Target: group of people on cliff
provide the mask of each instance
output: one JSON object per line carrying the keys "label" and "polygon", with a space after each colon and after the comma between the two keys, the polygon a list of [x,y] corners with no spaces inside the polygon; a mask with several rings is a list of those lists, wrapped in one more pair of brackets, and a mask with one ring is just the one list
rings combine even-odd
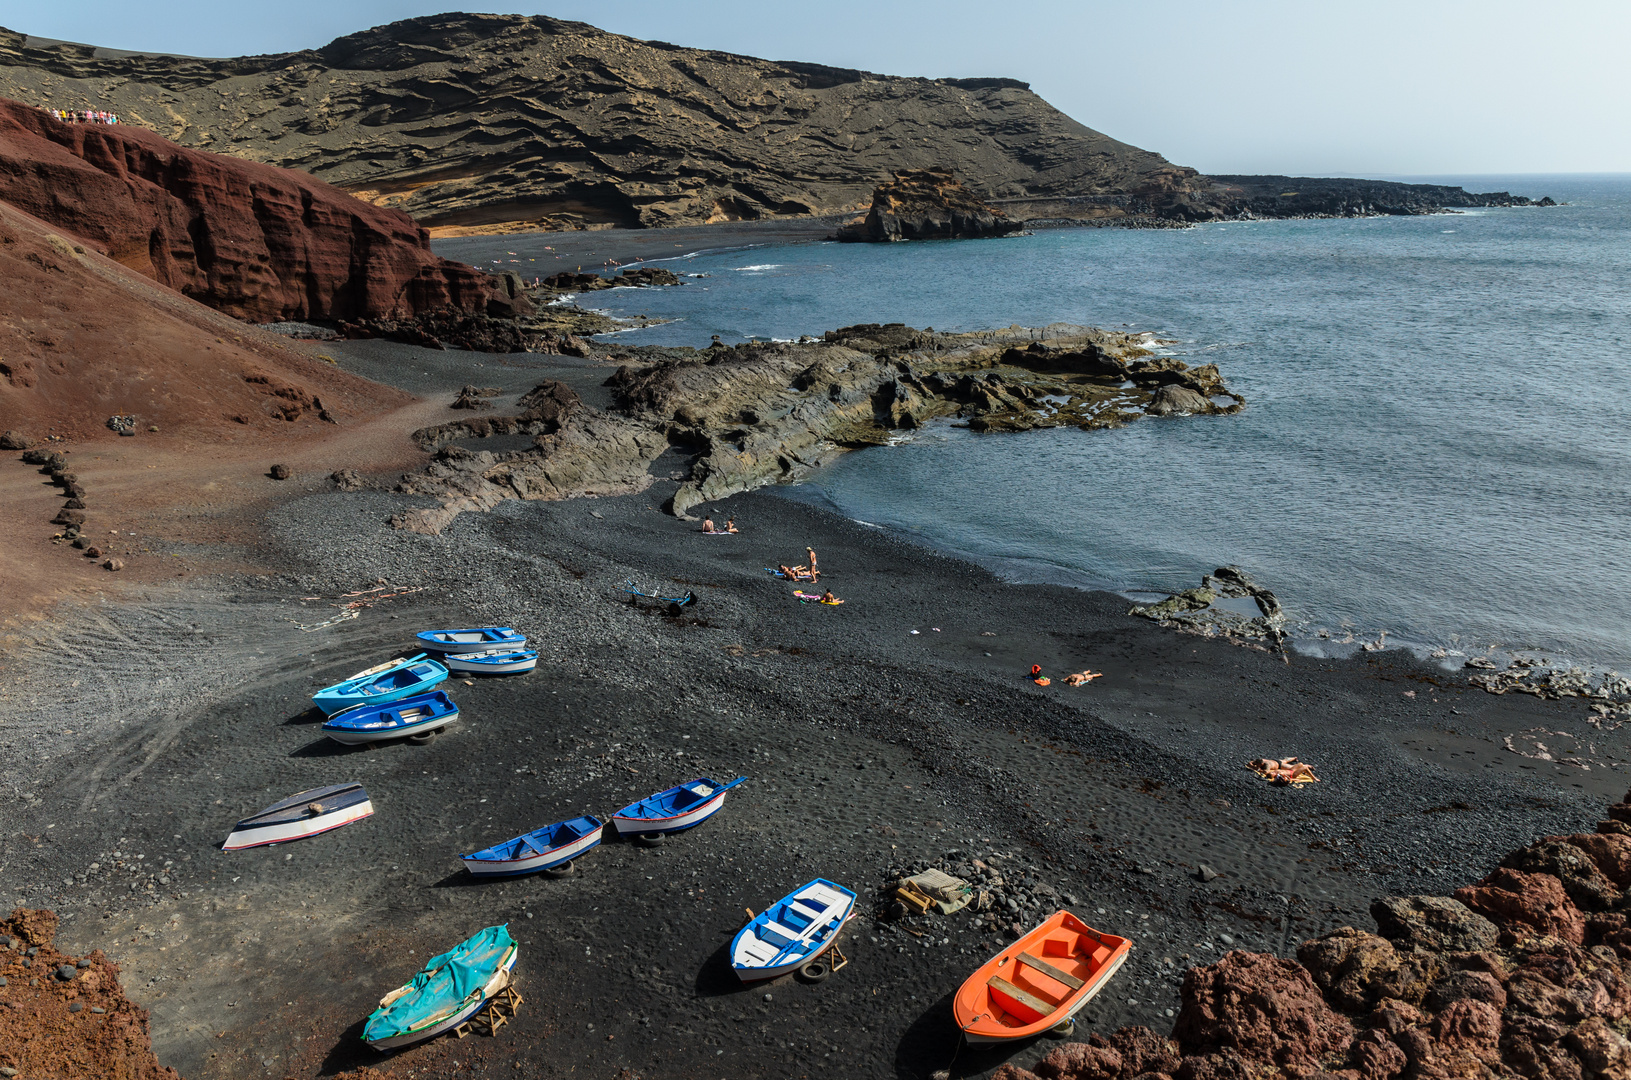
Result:
{"label": "group of people on cliff", "polygon": [[119,123],[119,119],[117,115],[107,111],[95,110],[76,110],[46,109],[45,111],[54,118],[62,122],[73,123],[92,123],[112,125]]}

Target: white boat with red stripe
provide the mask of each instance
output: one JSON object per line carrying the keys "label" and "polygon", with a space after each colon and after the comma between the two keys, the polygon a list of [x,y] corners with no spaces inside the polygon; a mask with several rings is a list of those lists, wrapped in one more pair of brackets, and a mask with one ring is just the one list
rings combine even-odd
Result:
{"label": "white boat with red stripe", "polygon": [[299,840],[338,828],[370,816],[373,812],[371,801],[360,783],[352,781],[303,791],[271,805],[254,816],[239,821],[223,845],[223,850],[229,851]]}

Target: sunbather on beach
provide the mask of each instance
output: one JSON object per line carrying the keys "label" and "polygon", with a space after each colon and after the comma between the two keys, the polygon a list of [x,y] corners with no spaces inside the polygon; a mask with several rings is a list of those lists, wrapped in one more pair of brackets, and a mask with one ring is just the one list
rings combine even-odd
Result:
{"label": "sunbather on beach", "polygon": [[779,574],[783,577],[790,580],[797,580],[797,576],[794,569],[784,564],[780,564],[777,569]]}
{"label": "sunbather on beach", "polygon": [[823,603],[839,603],[838,599],[829,588],[822,593],[821,599]]}
{"label": "sunbather on beach", "polygon": [[810,576],[810,580],[814,581],[818,579],[820,575],[816,553],[812,547],[807,547],[808,569]]}
{"label": "sunbather on beach", "polygon": [[712,534],[717,530],[711,516],[704,518],[701,532]]}
{"label": "sunbather on beach", "polygon": [[734,521],[734,517],[727,517],[725,532],[735,534],[739,531]]}

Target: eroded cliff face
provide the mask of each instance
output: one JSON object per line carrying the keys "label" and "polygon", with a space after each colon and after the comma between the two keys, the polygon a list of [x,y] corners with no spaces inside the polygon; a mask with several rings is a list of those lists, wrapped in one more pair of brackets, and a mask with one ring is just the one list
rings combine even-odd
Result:
{"label": "eroded cliff face", "polygon": [[38,40],[0,29],[0,94],[43,106],[107,109],[186,145],[308,172],[380,205],[398,207],[442,231],[495,231],[602,224],[654,226],[865,210],[875,187],[898,171],[946,165],[980,197],[1108,197],[1099,216],[1122,215],[1113,197],[1141,191],[1139,205],[1162,203],[1204,184],[1196,173],[1083,126],[1013,80],[902,78],[645,42],[546,17],[446,14],[393,23],[294,54],[213,60],[131,54]]}
{"label": "eroded cliff face", "polygon": [[370,205],[301,173],[181,147],[139,127],[61,123],[25,103],[0,99],[0,200],[73,236],[125,266],[224,313],[256,323],[292,319],[403,318],[438,310],[484,310],[495,286],[488,275],[432,254],[426,232],[403,213]]}

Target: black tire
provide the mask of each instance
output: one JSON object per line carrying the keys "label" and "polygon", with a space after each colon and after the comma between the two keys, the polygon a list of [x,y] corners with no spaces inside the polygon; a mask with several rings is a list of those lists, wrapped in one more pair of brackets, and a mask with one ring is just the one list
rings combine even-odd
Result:
{"label": "black tire", "polygon": [[1047,1030],[1046,1034],[1052,1038],[1062,1039],[1072,1037],[1075,1033],[1076,1025],[1074,1017],[1065,1021]]}
{"label": "black tire", "polygon": [[682,606],[676,602],[672,602],[667,605],[666,612],[667,616],[671,618],[679,618],[683,611]]}
{"label": "black tire", "polygon": [[654,832],[650,833],[641,833],[636,835],[637,842],[648,847],[655,847],[661,845],[666,839],[666,834],[661,832]]}
{"label": "black tire", "polygon": [[446,729],[444,728],[438,728],[431,731],[413,734],[407,737],[409,742],[418,745],[424,745],[430,743]]}
{"label": "black tire", "polygon": [[797,976],[800,981],[811,984],[822,982],[831,974],[831,965],[824,959],[818,959],[807,964],[797,970]]}
{"label": "black tire", "polygon": [[545,873],[555,877],[564,877],[569,876],[575,873],[575,861],[569,859],[569,861],[547,869]]}

